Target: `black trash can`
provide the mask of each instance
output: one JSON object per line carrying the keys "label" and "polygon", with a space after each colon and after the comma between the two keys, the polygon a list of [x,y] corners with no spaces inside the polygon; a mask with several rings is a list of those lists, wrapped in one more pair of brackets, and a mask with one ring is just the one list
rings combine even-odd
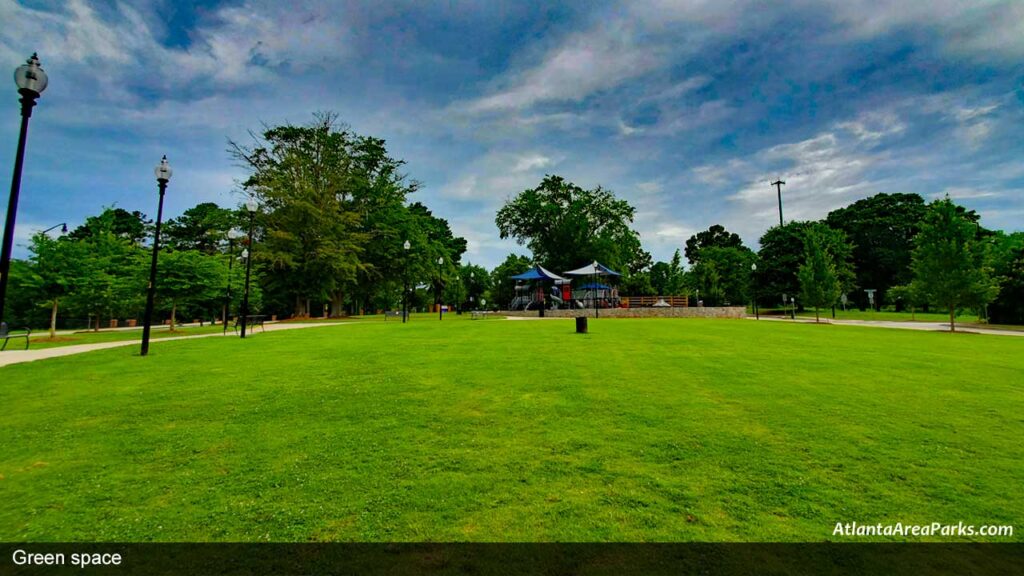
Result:
{"label": "black trash can", "polygon": [[576,333],[585,334],[588,332],[588,318],[584,316],[582,317],[576,317]]}

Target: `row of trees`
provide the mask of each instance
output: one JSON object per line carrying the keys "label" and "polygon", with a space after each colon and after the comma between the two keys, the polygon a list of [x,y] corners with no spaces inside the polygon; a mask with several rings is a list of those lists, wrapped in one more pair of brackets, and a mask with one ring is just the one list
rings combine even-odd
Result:
{"label": "row of trees", "polygon": [[511,199],[497,212],[496,223],[502,238],[513,238],[531,250],[534,260],[512,254],[493,273],[494,293],[501,303],[511,299],[512,284],[507,278],[537,263],[556,271],[569,269],[594,259],[625,272],[621,285],[623,295],[698,295],[707,305],[744,304],[754,301],[769,306],[782,304],[784,298],[795,298],[801,307],[831,308],[843,298],[862,309],[870,305],[867,289],[874,290],[873,305],[900,308],[938,306],[952,314],[959,309],[988,310],[993,321],[1024,324],[1024,233],[1007,234],[982,228],[977,214],[943,198],[929,205],[917,194],[878,194],[829,213],[823,221],[796,221],[770,228],[760,239],[760,250],[756,253],[720,224],[689,238],[684,246],[689,269],[683,270],[678,249],[670,262],[652,262],[632,224],[635,212],[632,206],[600,187],[588,191],[557,176],[547,176],[536,189],[528,189]]}
{"label": "row of trees", "polygon": [[[231,142],[230,153],[249,172],[241,187],[260,205],[252,221],[246,211],[202,203],[166,223],[158,287],[159,307],[171,317],[214,318],[222,311],[229,282],[239,298],[241,266],[233,266],[242,247],[229,243],[229,230],[253,228],[255,243],[248,247],[254,263],[253,309],[283,316],[332,315],[399,307],[405,293],[415,309],[439,301],[461,305],[505,305],[514,298],[512,277],[537,263],[558,272],[596,260],[624,273],[620,291],[626,295],[698,295],[707,304],[780,304],[783,294],[798,296],[800,306],[829,308],[843,295],[862,308],[868,304],[865,289],[876,289],[876,305],[990,308],[994,321],[1024,323],[1024,234],[1006,234],[981,228],[976,214],[943,199],[928,205],[915,194],[879,194],[834,211],[818,222],[792,222],[766,230],[755,253],[739,236],[716,224],[685,242],[686,268],[679,249],[668,262],[653,262],[632,225],[636,209],[601,186],[588,190],[553,174],[507,201],[495,217],[499,234],[529,248],[533,258],[512,254],[492,271],[462,262],[467,242],[424,205],[410,200],[420,186],[402,172],[403,162],[388,155],[384,140],[355,134],[332,114],[318,114],[309,125],[267,127],[247,144]],[[153,224],[144,214],[111,207],[60,239],[39,235],[32,239],[31,258],[12,267],[12,318],[55,326],[59,312],[92,319],[137,317],[145,292],[148,246]]]}

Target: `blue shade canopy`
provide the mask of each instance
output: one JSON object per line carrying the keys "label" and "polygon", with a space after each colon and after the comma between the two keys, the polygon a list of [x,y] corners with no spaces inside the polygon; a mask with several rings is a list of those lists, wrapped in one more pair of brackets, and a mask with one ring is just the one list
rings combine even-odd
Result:
{"label": "blue shade canopy", "polygon": [[515,280],[566,280],[566,279],[551,272],[538,265],[521,274],[510,277]]}
{"label": "blue shade canopy", "polygon": [[579,287],[580,289],[593,290],[595,289],[600,290],[610,290],[611,286],[603,284],[597,283],[589,283],[583,285]]}
{"label": "blue shade canopy", "polygon": [[616,276],[620,276],[622,275],[595,261],[593,263],[572,271],[565,272],[566,275],[573,275],[578,276],[593,275]]}

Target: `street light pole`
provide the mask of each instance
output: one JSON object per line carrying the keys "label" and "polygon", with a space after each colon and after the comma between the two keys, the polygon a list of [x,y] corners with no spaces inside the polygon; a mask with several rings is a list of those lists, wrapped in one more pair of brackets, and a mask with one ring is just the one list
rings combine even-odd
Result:
{"label": "street light pole", "polygon": [[151,266],[146,305],[144,315],[144,323],[140,355],[145,357],[148,353],[153,309],[155,297],[158,257],[162,218],[163,203],[167,185],[172,174],[172,172],[165,155],[154,171],[157,179],[159,194],[158,214],[156,222],[152,252]]}
{"label": "street light pole", "polygon": [[405,240],[403,244],[403,248],[406,256],[403,265],[403,317],[402,322],[406,324],[408,317],[408,299],[409,295],[408,276],[408,256],[411,245],[409,241]]}
{"label": "street light pole", "polygon": [[234,246],[234,241],[240,237],[241,233],[233,227],[227,234],[229,245],[229,272],[227,282],[226,296],[223,313],[222,332],[226,336],[227,324],[232,296],[232,280],[234,256],[233,250]]}
{"label": "street light pole", "polygon": [[249,313],[249,304],[251,265],[254,248],[253,237],[254,233],[255,217],[258,206],[254,198],[250,198],[246,203],[246,208],[249,213],[250,218],[248,236],[248,242],[246,264],[245,287],[242,306],[241,329],[241,338],[245,339]]}
{"label": "street light pole", "polygon": [[15,70],[15,80],[21,99],[21,122],[13,175],[0,254],[0,324],[3,320],[5,300],[13,245],[13,239],[20,188],[29,119],[37,100],[48,84],[48,77],[39,64],[39,61],[35,53],[26,63]]}
{"label": "street light pole", "polygon": [[443,278],[442,267],[444,260],[442,256],[439,256],[437,261],[438,265],[438,271],[439,271],[437,287],[437,304],[439,315],[439,321],[443,320],[443,308],[441,303],[442,291],[442,284]]}
{"label": "street light pole", "polygon": [[759,314],[757,300],[757,295],[756,272],[757,268],[756,263],[752,263],[751,266],[752,292],[752,306],[755,313],[755,319],[759,320]]}
{"label": "street light pole", "polygon": [[66,223],[60,223],[42,231],[41,234],[46,234],[51,231],[61,226],[61,233],[66,234],[68,230]]}

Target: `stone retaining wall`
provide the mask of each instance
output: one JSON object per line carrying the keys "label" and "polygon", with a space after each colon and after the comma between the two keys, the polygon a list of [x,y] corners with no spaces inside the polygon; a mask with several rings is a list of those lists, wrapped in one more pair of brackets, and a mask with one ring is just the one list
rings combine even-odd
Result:
{"label": "stone retaining wall", "polygon": [[[687,318],[742,318],[746,316],[746,307],[645,307],[643,308],[618,308],[602,309],[598,311],[598,316],[602,318],[668,318],[672,317]],[[559,309],[559,310],[545,310],[545,317],[558,318],[567,318],[581,316],[594,317],[595,313],[594,309]],[[500,311],[499,315],[521,317],[538,317],[539,311]]]}

